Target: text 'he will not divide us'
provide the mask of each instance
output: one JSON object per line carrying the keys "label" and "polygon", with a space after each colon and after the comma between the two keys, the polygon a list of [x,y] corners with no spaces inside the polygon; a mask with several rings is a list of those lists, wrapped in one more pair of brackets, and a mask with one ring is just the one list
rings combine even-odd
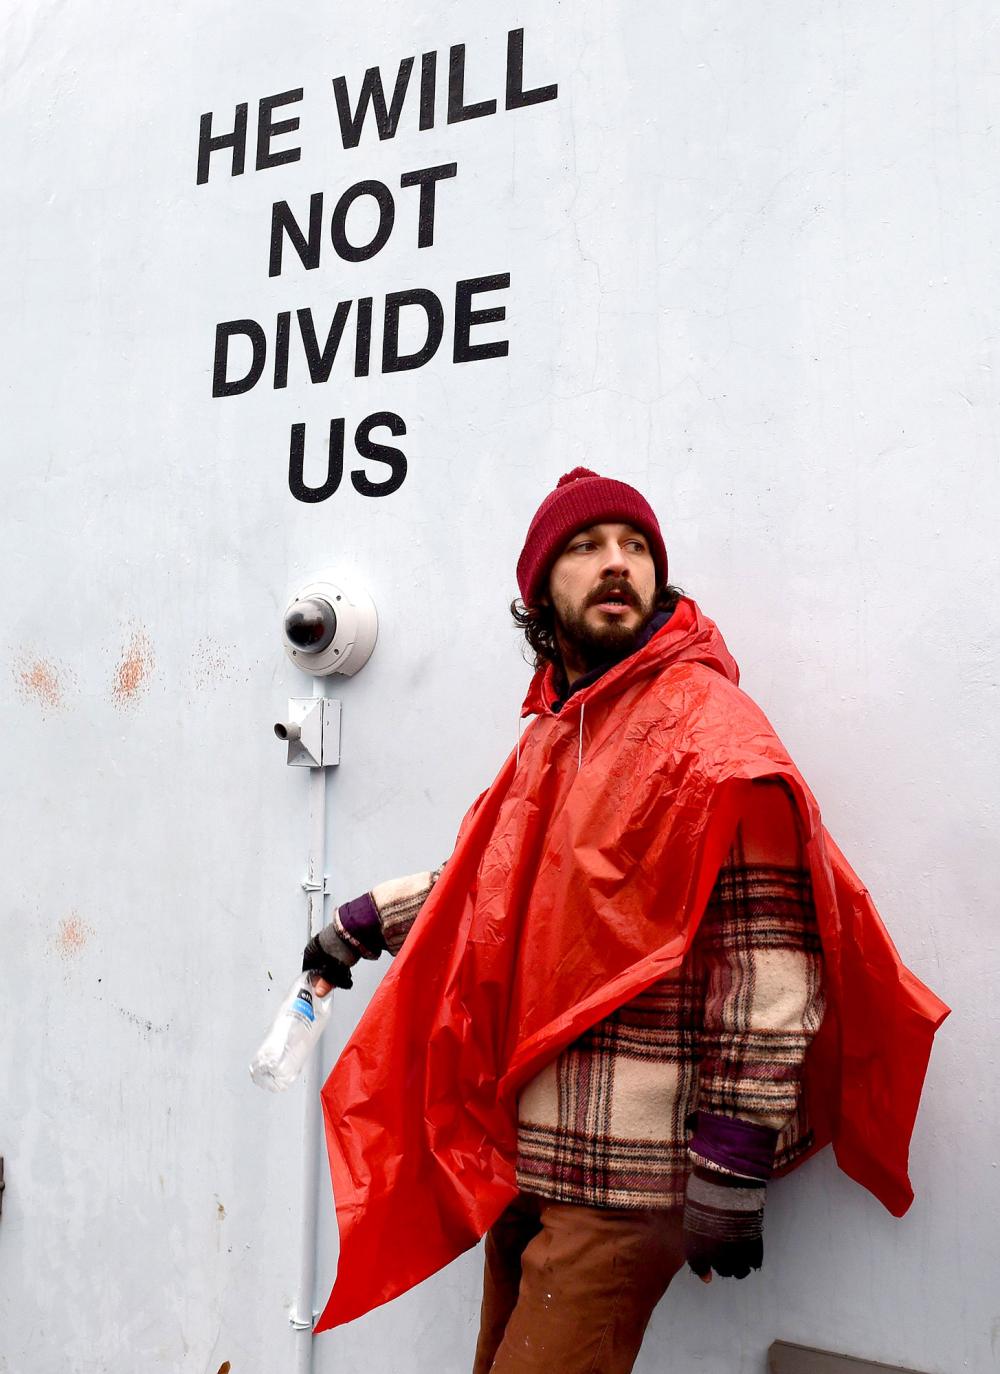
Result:
{"label": "text 'he will not divide us'", "polygon": [[[249,315],[217,324],[211,390],[216,398],[243,395],[258,385],[270,363],[269,382],[275,391],[289,386],[289,358],[300,352],[311,385],[328,382],[346,336],[352,337],[351,361],[354,378],[415,370],[436,356],[447,332],[453,364],[507,356],[510,341],[472,332],[505,321],[507,308],[492,295],[481,305],[476,299],[510,288],[510,272],[493,272],[459,279],[448,302],[430,288],[417,287],[337,301],[318,328],[311,306],[279,311],[268,328]],[[361,178],[342,191],[329,211],[328,239],[337,263],[362,264],[378,256],[397,230],[399,208],[412,204],[416,249],[433,248],[440,187],[458,176],[457,161],[402,172],[396,194],[383,179]],[[425,52],[420,56],[419,77],[413,81],[417,58],[400,60],[389,96],[379,66],[367,68],[354,103],[345,76],[332,79],[339,137],[345,151],[359,147],[366,127],[373,126],[380,141],[395,139],[404,129],[404,112],[415,107],[417,132],[433,129],[438,119],[438,52]],[[308,272],[321,267],[328,209],[324,191],[314,191],[305,206],[293,207],[287,198],[272,203],[267,276],[280,277],[291,262]],[[255,169],[259,172],[301,160],[301,146],[274,146],[275,141],[299,131],[300,115],[276,120],[275,111],[303,101],[304,87],[264,97],[258,102]],[[207,185],[223,151],[231,152],[230,176],[245,173],[249,140],[249,102],[236,105],[231,131],[217,134],[214,112],[201,116],[196,183]],[[361,455],[389,464],[391,476],[382,483],[352,472],[353,485],[365,495],[386,495],[400,486],[407,463],[400,450],[371,443],[370,430],[385,424],[395,436],[407,433],[401,416],[382,410],[360,422],[354,442]],[[498,114],[499,98],[467,100],[465,43],[449,47],[444,120],[449,126]],[[556,100],[559,88],[553,84],[524,87],[524,29],[507,32],[503,109],[513,111]],[[343,444],[344,420],[331,421],[331,452],[327,480],[318,488],[307,487],[301,473],[305,426],[293,426],[290,448],[290,488],[299,500],[324,500],[340,483],[333,446]],[[373,357],[373,325],[382,340]],[[358,233],[359,212],[365,231]]]}

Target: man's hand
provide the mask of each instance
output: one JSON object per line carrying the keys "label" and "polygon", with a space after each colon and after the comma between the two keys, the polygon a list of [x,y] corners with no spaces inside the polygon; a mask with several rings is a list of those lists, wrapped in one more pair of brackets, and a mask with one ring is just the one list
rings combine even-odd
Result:
{"label": "man's hand", "polygon": [[684,1238],[685,1256],[692,1271],[705,1282],[710,1282],[713,1270],[723,1277],[743,1278],[762,1265],[762,1224],[766,1184],[723,1174],[696,1165],[689,1174],[684,1211]]}
{"label": "man's hand", "polygon": [[303,952],[302,971],[313,971],[317,974],[316,991],[319,996],[326,995],[331,986],[349,990],[353,982],[350,970],[360,956],[338,934],[334,926],[327,926],[307,944]]}

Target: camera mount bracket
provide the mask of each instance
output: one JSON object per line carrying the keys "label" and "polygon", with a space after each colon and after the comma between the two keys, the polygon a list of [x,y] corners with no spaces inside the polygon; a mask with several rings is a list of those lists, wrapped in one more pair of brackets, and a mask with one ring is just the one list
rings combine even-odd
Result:
{"label": "camera mount bracket", "polygon": [[290,698],[286,721],[275,723],[274,734],[288,745],[287,764],[315,768],[337,765],[340,761],[341,717],[341,701],[324,697]]}

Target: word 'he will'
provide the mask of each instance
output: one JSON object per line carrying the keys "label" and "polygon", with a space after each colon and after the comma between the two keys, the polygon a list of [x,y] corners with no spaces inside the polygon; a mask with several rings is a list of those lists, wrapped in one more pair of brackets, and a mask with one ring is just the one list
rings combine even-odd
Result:
{"label": "word 'he will'", "polygon": [[[387,101],[380,67],[368,67],[353,111],[345,76],[332,79],[343,149],[358,147],[369,110],[373,112],[379,140],[385,141],[396,136],[416,57],[406,57],[399,62],[391,99]],[[261,98],[258,103],[255,170],[259,171],[301,160],[301,147],[272,150],[273,138],[299,130],[299,116],[274,122],[274,109],[301,102],[305,91],[300,87]],[[243,175],[246,167],[249,102],[236,104],[232,132],[214,135],[214,111],[201,115],[197,167],[197,185],[208,183],[212,153],[232,149],[231,176]],[[556,99],[559,91],[556,84],[525,90],[523,83],[524,28],[508,31],[504,107],[509,111]],[[450,47],[446,123],[453,124],[496,114],[499,102],[494,98],[467,103],[465,97],[466,44],[457,44]],[[435,124],[438,54],[434,51],[421,54],[418,130],[431,130]]]}

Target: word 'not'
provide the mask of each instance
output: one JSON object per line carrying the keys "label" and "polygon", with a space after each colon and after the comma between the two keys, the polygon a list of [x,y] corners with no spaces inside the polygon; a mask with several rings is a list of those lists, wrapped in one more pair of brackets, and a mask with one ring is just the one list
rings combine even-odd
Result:
{"label": "word 'not'", "polygon": [[[349,187],[339,198],[331,216],[330,233],[335,252],[343,261],[364,262],[376,255],[387,243],[395,223],[395,202],[388,186],[377,180],[363,180]],[[269,276],[273,277],[281,274],[283,245],[286,235],[307,271],[320,266],[323,212],[323,192],[311,194],[308,233],[303,232],[287,201],[275,202],[272,209],[269,267]],[[417,248],[432,247],[433,240],[437,182],[457,176],[457,162],[405,172],[400,179],[401,188],[420,186]],[[375,203],[379,219],[368,243],[355,244],[348,238],[346,224],[348,212],[361,197],[370,197]]]}

